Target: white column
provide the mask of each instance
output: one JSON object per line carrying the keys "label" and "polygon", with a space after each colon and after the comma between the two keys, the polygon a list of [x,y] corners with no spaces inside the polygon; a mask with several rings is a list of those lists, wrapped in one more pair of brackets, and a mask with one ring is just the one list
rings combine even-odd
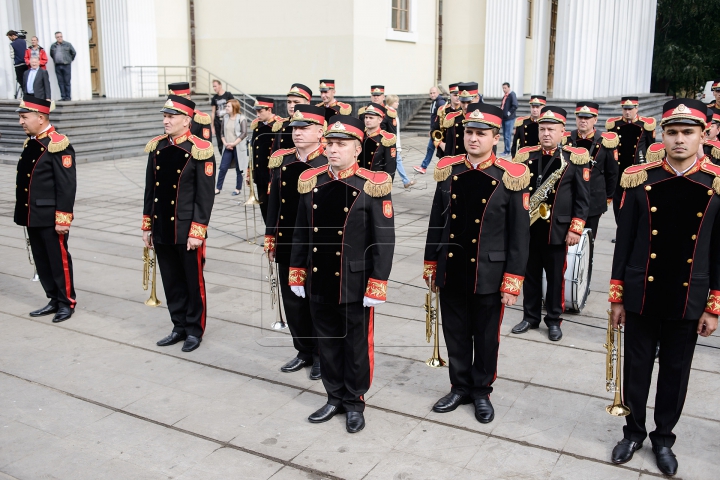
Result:
{"label": "white column", "polygon": [[56,31],[62,31],[64,40],[70,42],[76,51],[76,57],[72,64],[71,75],[71,90],[72,100],[92,100],[92,91],[89,52],[89,30],[87,18],[87,8],[85,0],[64,0],[60,3],[56,0],[33,0],[36,34],[40,42],[47,50],[49,60],[47,66],[52,88],[52,97],[55,101],[60,98],[60,92],[54,70],[54,62],[50,54],[50,47],[55,41],[54,35]]}
{"label": "white column", "polygon": [[98,0],[98,13],[102,54],[101,59],[102,65],[101,70],[104,81],[104,91],[106,96],[112,98],[121,98],[154,97],[159,94],[156,69],[143,69],[141,76],[140,69],[129,69],[123,67],[157,65],[155,10],[155,0]]}
{"label": "white column", "polygon": [[535,94],[546,95],[547,85],[549,50],[550,23],[551,7],[550,0],[537,0],[533,2],[534,7],[533,20],[533,53],[534,59],[533,66],[531,94]]}
{"label": "white column", "polygon": [[527,0],[487,0],[485,39],[484,73],[481,85],[481,93],[487,97],[503,97],[502,82],[509,82],[511,87],[518,95],[522,95],[524,80],[524,71],[527,12]]}
{"label": "white column", "polygon": [[[13,99],[16,91],[16,79],[14,67],[14,63],[8,52],[8,48],[7,36],[3,39],[5,54],[0,48],[0,98],[5,99]],[[12,29],[21,29],[20,18],[19,0],[0,0],[0,30],[3,34]]]}

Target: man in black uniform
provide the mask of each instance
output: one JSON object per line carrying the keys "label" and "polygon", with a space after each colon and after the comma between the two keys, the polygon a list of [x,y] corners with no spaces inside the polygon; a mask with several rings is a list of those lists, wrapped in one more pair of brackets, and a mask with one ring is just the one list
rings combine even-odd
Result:
{"label": "man in black uniform", "polygon": [[294,83],[287,94],[286,105],[288,117],[282,118],[278,117],[271,130],[276,134],[272,150],[285,149],[294,147],[292,136],[292,127],[289,125],[292,121],[295,106],[301,104],[310,104],[312,96],[312,90],[308,87],[299,83]]}
{"label": "man in black uniform", "polygon": [[453,411],[461,404],[474,403],[476,420],[488,424],[494,417],[494,410],[489,398],[496,375],[499,343],[499,330],[505,307],[514,305],[521,290],[526,267],[530,234],[529,225],[527,188],[530,178],[527,166],[496,158],[491,148],[498,143],[503,114],[500,108],[486,104],[475,103],[468,106],[464,121],[465,130],[464,141],[467,154],[441,158],[433,175],[438,182],[430,216],[424,259],[423,277],[434,293],[439,287],[443,331],[449,357],[451,392],[436,403],[432,410],[442,413]]}
{"label": "man in black uniform", "polygon": [[714,108],[708,109],[707,127],[705,131],[705,137],[703,145],[703,154],[708,156],[711,161],[716,164],[720,163],[720,142],[718,136],[720,132],[720,109]]}
{"label": "man in black uniform", "polygon": [[252,134],[251,141],[253,176],[256,197],[260,203],[260,209],[263,220],[267,225],[268,199],[268,191],[270,179],[268,160],[271,155],[275,136],[273,129],[276,122],[283,120],[274,114],[274,100],[269,97],[258,96],[253,107],[257,115],[256,119],[251,123]]}
{"label": "man in black uniform", "polygon": [[325,106],[296,105],[290,125],[293,129],[294,148],[275,151],[270,158],[269,165],[272,172],[264,247],[270,261],[276,261],[278,265],[278,277],[286,317],[293,339],[293,344],[298,352],[297,356],[280,368],[284,372],[295,372],[308,365],[312,365],[310,379],[317,380],[321,378],[320,363],[317,348],[316,335],[313,325],[310,312],[309,298],[301,298],[293,294],[288,283],[290,258],[298,205],[300,195],[297,188],[298,180],[303,171],[328,164],[321,141],[323,137],[325,121]]}
{"label": "man in black uniform", "polygon": [[[648,147],[654,142],[656,123],[655,118],[638,116],[638,110],[639,102],[638,97],[622,97],[621,104],[623,111],[621,117],[614,117],[607,120],[605,129],[618,135],[617,157],[619,165],[619,171],[622,172],[628,167],[635,164],[645,163],[645,155]],[[622,188],[616,188],[613,197],[613,208],[616,221],[619,211],[619,206],[622,195]]]}
{"label": "man in black uniform", "polygon": [[332,79],[324,79],[320,81],[319,89],[322,101],[315,106],[326,108],[325,117],[327,122],[333,116],[338,114],[349,115],[352,113],[352,106],[346,103],[340,102],[335,99],[335,81]]}
{"label": "man in black uniform", "polygon": [[[382,85],[371,85],[371,91],[370,102],[376,104],[383,105],[386,109],[386,114],[383,118],[380,127],[383,131],[397,135],[397,111],[393,108],[385,104],[385,87]],[[361,107],[358,111],[358,114],[361,121],[364,120],[365,107]]]}
{"label": "man in black uniform", "polygon": [[676,437],[672,431],[680,417],[687,392],[692,360],[698,334],[706,338],[717,328],[720,303],[720,168],[706,159],[697,157],[706,120],[706,108],[702,102],[694,99],[675,99],[664,104],[661,124],[666,157],[659,161],[630,167],[622,174],[621,185],[624,189],[621,202],[609,294],[613,327],[624,325],[624,402],[630,410],[624,429],[624,438],[612,450],[612,463],[620,464],[628,462],[647,436],[646,409],[655,359],[656,344],[660,343],[659,370],[654,408],[655,430],[649,434],[658,467],[664,475],[675,475],[678,464],[672,449]]}
{"label": "man in black uniform", "polygon": [[172,333],[158,342],[158,346],[172,345],[184,340],[182,351],[189,352],[199,347],[205,328],[207,308],[204,275],[206,233],[214,200],[215,162],[212,144],[191,134],[189,129],[195,106],[194,102],[181,96],[169,95],[163,109],[165,134],[153,138],[144,148],[148,155],[142,226],[144,246],[155,249],[171,318],[174,325]]}
{"label": "man in black uniform", "polygon": [[538,125],[537,121],[540,115],[540,111],[546,104],[546,97],[542,95],[532,95],[529,102],[530,108],[530,117],[517,117],[515,124],[514,142],[511,148],[511,156],[514,158],[518,149],[527,146],[532,146],[539,145]]}
{"label": "man in black uniform", "polygon": [[328,142],[326,154],[330,165],[307,170],[301,174],[298,185],[301,195],[293,241],[289,284],[298,296],[309,296],[313,322],[317,331],[323,383],[328,395],[327,404],[308,418],[311,423],[325,422],[341,411],[347,412],[346,427],[348,432],[354,433],[364,429],[364,395],[371,385],[374,363],[374,307],[385,302],[395,243],[392,199],[390,195],[393,180],[386,172],[374,172],[359,167],[357,161],[363,137],[363,123],[353,117],[340,115],[332,118],[326,136]]}
{"label": "man in black uniform", "polygon": [[712,84],[711,89],[714,99],[709,103],[707,105],[708,108],[720,108],[720,79],[715,79]]}
{"label": "man in black uniform", "polygon": [[[459,98],[459,87],[460,83],[449,84],[448,88],[450,96],[450,100],[438,108],[436,120],[431,127],[431,131],[440,130],[443,135],[443,141],[435,141],[436,151],[436,157],[441,158],[446,155],[440,145],[444,143],[446,132],[444,125],[446,115],[461,109],[461,104]],[[425,172],[425,168],[414,166],[413,168],[419,173],[424,174]]]}
{"label": "man in black uniform", "polygon": [[466,153],[464,145],[463,136],[464,128],[463,124],[464,116],[467,111],[467,106],[472,103],[479,101],[478,90],[478,84],[475,82],[459,83],[459,92],[458,97],[461,105],[461,109],[444,115],[443,126],[445,129],[444,141],[439,146],[447,156],[453,156]]}
{"label": "man in black uniform", "polygon": [[395,145],[396,141],[395,135],[384,130],[382,130],[381,126],[386,116],[386,107],[380,104],[374,103],[370,103],[364,110],[365,136],[362,145],[362,151],[358,159],[360,166],[369,170],[378,171],[384,171],[390,174],[393,179],[396,169],[396,159],[397,153]]}
{"label": "man in black uniform", "polygon": [[[548,338],[552,341],[559,341],[562,337],[560,317],[564,310],[564,276],[567,248],[578,243],[588,217],[590,196],[589,187],[590,175],[589,154],[584,148],[560,146],[566,121],[566,111],[558,107],[547,106],[542,109],[539,124],[540,145],[519,149],[514,161],[526,163],[530,171],[530,199],[531,235],[529,256],[524,286],[524,319],[512,329],[512,333],[519,334],[539,327],[542,307],[542,271],[546,271],[547,287],[545,303],[547,313],[544,320],[548,328]],[[535,212],[541,202],[548,207],[549,213],[545,216]]]}
{"label": "man in black uniform", "polygon": [[[210,140],[212,135],[211,128],[212,119],[211,119],[210,115],[195,109],[192,117],[190,131],[191,134],[206,140]],[[176,83],[168,84],[168,90],[170,95],[177,95],[191,100],[191,92],[189,82],[178,82]]]}
{"label": "man in black uniform", "polygon": [[46,306],[29,313],[33,317],[54,314],[53,323],[65,321],[72,316],[76,303],[72,261],[68,248],[69,231],[73,217],[73,210],[77,185],[76,178],[75,152],[67,137],[55,131],[49,120],[50,102],[26,94],[16,111],[19,115],[19,122],[28,137],[17,165],[16,186],[15,223],[26,228],[39,279],[49,301]]}

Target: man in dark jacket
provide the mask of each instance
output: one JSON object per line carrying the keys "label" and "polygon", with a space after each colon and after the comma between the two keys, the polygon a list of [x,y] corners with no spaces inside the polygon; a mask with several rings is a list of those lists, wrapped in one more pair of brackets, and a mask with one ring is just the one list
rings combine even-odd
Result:
{"label": "man in dark jacket", "polygon": [[512,137],[518,104],[516,95],[514,91],[511,91],[509,82],[505,82],[502,86],[504,94],[501,104],[501,108],[503,111],[503,134],[504,150],[502,155],[507,156],[511,155]]}
{"label": "man in dark jacket", "polygon": [[76,52],[71,43],[64,41],[62,32],[55,32],[56,42],[52,44],[50,50],[51,56],[55,64],[55,71],[61,93],[61,100],[66,101],[71,100],[71,63],[75,60]]}
{"label": "man in dark jacket", "polygon": [[438,111],[441,106],[446,104],[445,98],[440,95],[437,87],[433,87],[430,89],[429,96],[432,101],[430,107],[430,136],[425,157],[420,167],[414,167],[414,169],[420,173],[425,173],[425,172],[431,161],[436,149],[434,141],[432,137],[432,132],[436,130],[440,130],[440,125],[438,115]]}
{"label": "man in dark jacket", "polygon": [[31,95],[37,98],[43,98],[50,102],[51,94],[51,89],[49,77],[47,71],[40,68],[38,57],[31,57],[30,62],[30,69],[25,72],[23,76],[22,86],[24,95]]}
{"label": "man in dark jacket", "polygon": [[18,32],[11,30],[6,33],[6,35],[9,39],[11,43],[11,47],[13,55],[13,63],[15,70],[17,83],[22,86],[23,80],[23,75],[28,68],[28,65],[24,62],[24,57],[27,46],[26,41],[18,36]]}

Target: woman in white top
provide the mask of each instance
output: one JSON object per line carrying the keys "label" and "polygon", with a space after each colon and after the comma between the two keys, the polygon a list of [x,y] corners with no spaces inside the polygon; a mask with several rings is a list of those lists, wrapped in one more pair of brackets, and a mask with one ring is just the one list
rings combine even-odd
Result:
{"label": "woman in white top", "polygon": [[222,125],[221,138],[224,148],[217,178],[217,183],[215,193],[217,195],[221,192],[228,169],[234,165],[236,170],[236,187],[232,194],[233,196],[240,194],[242,188],[243,172],[247,165],[247,145],[245,141],[247,134],[247,121],[245,116],[241,112],[241,107],[239,102],[235,99],[231,99],[226,103],[225,110],[225,114],[222,119]]}
{"label": "woman in white top", "polygon": [[[396,160],[396,170],[402,180],[404,188],[409,188],[417,182],[414,179],[410,180],[405,171],[402,161],[401,154],[402,150],[401,146],[399,118],[397,127],[396,140],[397,155]],[[391,94],[386,97],[386,104],[396,110],[399,108],[399,96]]]}

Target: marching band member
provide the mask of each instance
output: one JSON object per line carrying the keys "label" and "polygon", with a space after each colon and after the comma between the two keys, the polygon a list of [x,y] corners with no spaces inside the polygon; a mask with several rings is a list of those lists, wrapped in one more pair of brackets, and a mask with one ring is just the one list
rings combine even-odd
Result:
{"label": "marching band member", "polygon": [[[393,108],[385,104],[385,89],[384,85],[372,85],[371,88],[370,102],[381,105],[386,109],[386,113],[384,116],[380,125],[380,129],[391,134],[396,135],[397,133],[397,111]],[[358,111],[359,119],[364,122],[365,107],[361,107]]]}
{"label": "marching band member", "polygon": [[385,119],[387,110],[385,106],[377,103],[370,103],[364,110],[365,137],[362,143],[362,151],[358,159],[360,166],[369,170],[376,171],[383,171],[391,175],[393,178],[396,170],[396,159],[397,155],[396,146],[396,136],[393,134],[382,129],[381,126]]}
{"label": "marching band member", "polygon": [[720,163],[720,142],[718,135],[720,132],[720,109],[714,108],[708,110],[707,127],[705,131],[705,136],[703,146],[703,154],[708,156],[711,161],[716,164]]}
{"label": "marching band member", "polygon": [[251,123],[252,135],[251,139],[253,170],[252,175],[256,187],[255,189],[256,197],[260,203],[260,209],[263,220],[267,225],[268,197],[268,188],[270,179],[268,163],[271,154],[275,136],[273,133],[273,128],[276,122],[282,122],[282,119],[273,113],[274,107],[274,100],[269,97],[258,96],[253,107],[258,117]]}
{"label": "marching band member", "polygon": [[364,134],[362,121],[353,117],[340,115],[332,118],[326,134],[328,166],[308,169],[299,176],[298,189],[301,194],[294,233],[289,275],[289,284],[296,295],[309,298],[313,322],[316,328],[323,383],[328,395],[327,404],[308,417],[311,423],[326,422],[339,412],[346,411],[346,430],[353,434],[364,428],[364,396],[371,384],[374,365],[374,307],[385,302],[395,243],[393,206],[390,194],[392,183],[391,176],[384,172],[375,172],[359,167],[357,161]]}
{"label": "marching band member", "polygon": [[155,249],[169,311],[174,327],[171,334],[157,342],[158,347],[172,345],[184,340],[182,351],[189,352],[199,347],[205,330],[207,312],[204,270],[207,229],[214,201],[215,171],[215,160],[212,144],[190,133],[191,120],[195,110],[195,103],[183,96],[169,95],[162,110],[165,133],[152,139],[144,148],[148,155],[142,226],[144,243],[146,247]]}
{"label": "marching band member", "polygon": [[545,199],[541,201],[550,207],[547,218],[537,218],[531,226],[530,250],[524,285],[523,320],[512,328],[512,333],[520,334],[539,327],[542,307],[542,271],[546,271],[547,285],[545,304],[547,313],[544,320],[548,328],[548,338],[552,341],[559,341],[562,337],[560,317],[564,310],[564,272],[566,263],[567,247],[578,244],[588,216],[590,195],[589,190],[590,175],[589,155],[586,149],[566,146],[560,147],[567,115],[565,110],[558,107],[547,106],[542,109],[539,124],[540,145],[519,149],[514,161],[526,163],[530,171],[531,219],[536,207],[533,196],[536,192]]}
{"label": "marching band member", "polygon": [[285,149],[294,147],[292,136],[292,127],[288,124],[292,123],[292,118],[295,106],[301,104],[310,104],[312,96],[312,90],[308,87],[299,83],[294,83],[287,94],[286,105],[288,117],[284,118],[278,117],[273,125],[272,131],[276,133],[274,143],[272,147],[273,151],[281,149]]}
{"label": "marching band member", "polygon": [[471,104],[479,101],[478,90],[478,85],[475,81],[474,82],[460,83],[458,87],[459,91],[458,98],[460,102],[460,109],[450,113],[446,113],[442,124],[445,129],[444,142],[440,143],[440,147],[448,157],[466,153],[464,147],[463,135],[464,129],[463,124],[464,116],[467,111],[467,106]]}
{"label": "marching band member", "polygon": [[686,395],[697,336],[710,336],[717,327],[720,303],[720,167],[697,155],[706,121],[706,107],[700,100],[678,99],[664,103],[661,123],[664,151],[659,160],[625,169],[621,181],[623,192],[619,208],[617,239],[613,258],[609,300],[612,306],[612,326],[624,325],[624,402],[630,410],[624,429],[624,438],[612,450],[612,463],[620,464],[630,461],[647,436],[646,425],[646,405],[651,384],[656,345],[660,344],[659,369],[654,407],[655,430],[649,434],[658,467],[664,475],[674,475],[679,465],[672,450],[676,437],[672,432],[680,417]]}
{"label": "marching band member", "polygon": [[527,166],[496,158],[492,148],[498,143],[503,114],[500,108],[482,103],[474,103],[467,107],[464,120],[464,146],[468,153],[442,158],[436,166],[434,177],[438,182],[431,211],[426,244],[423,277],[434,293],[439,289],[443,331],[448,351],[451,392],[434,404],[433,411],[440,413],[452,412],[461,404],[474,403],[476,420],[488,424],[495,417],[490,397],[497,374],[497,360],[499,344],[499,330],[505,307],[514,305],[521,290],[527,261],[530,235],[528,210],[529,194],[527,190],[530,178]]}
{"label": "marching band member", "polygon": [[542,107],[546,105],[546,97],[541,95],[532,95],[529,102],[530,108],[530,117],[517,117],[515,124],[514,142],[511,148],[511,156],[514,158],[518,149],[527,146],[532,146],[539,145],[538,125],[537,123]]}
{"label": "marching band member", "polygon": [[[199,110],[200,109],[195,109],[191,120],[190,133],[195,136],[206,140],[210,140],[212,134],[210,125],[212,121],[210,115]],[[168,93],[171,95],[177,95],[185,98],[191,101],[191,93],[190,84],[187,82],[179,82],[168,84]]]}
{"label": "marching band member", "polygon": [[317,380],[321,378],[320,363],[317,348],[316,335],[311,318],[309,298],[302,298],[293,294],[288,283],[290,258],[298,205],[300,197],[297,186],[300,175],[307,170],[327,165],[327,159],[323,153],[322,140],[325,128],[325,107],[300,104],[295,106],[289,126],[293,128],[292,134],[295,148],[276,150],[270,158],[269,166],[273,173],[270,187],[267,225],[265,235],[264,247],[270,261],[276,261],[278,265],[278,278],[288,325],[298,354],[280,369],[284,372],[295,372],[311,364],[310,379]]}
{"label": "marching band member", "polygon": [[326,109],[325,117],[328,122],[332,116],[341,114],[344,115],[350,115],[352,112],[352,106],[346,103],[340,102],[335,99],[335,80],[329,79],[320,80],[319,88],[322,101],[315,106],[327,108]]}

